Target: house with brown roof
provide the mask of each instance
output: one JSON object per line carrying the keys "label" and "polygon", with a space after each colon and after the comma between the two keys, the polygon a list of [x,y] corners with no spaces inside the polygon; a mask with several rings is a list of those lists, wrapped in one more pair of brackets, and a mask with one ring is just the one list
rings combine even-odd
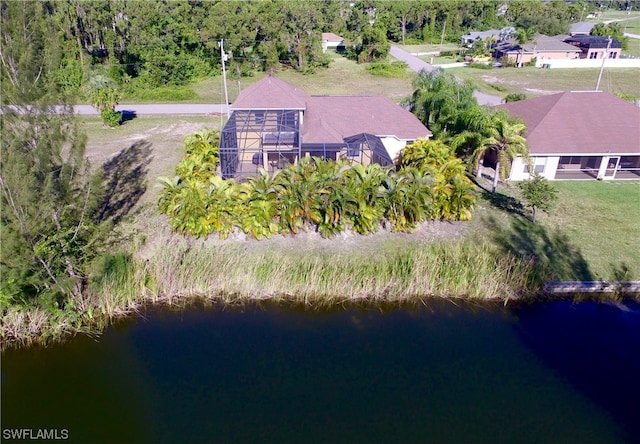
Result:
{"label": "house with brown roof", "polygon": [[592,92],[566,92],[499,105],[509,111],[511,115],[522,118],[527,125],[527,139],[530,157],[529,165],[521,158],[515,159],[511,167],[510,180],[522,180],[530,177],[530,171],[540,174],[551,180],[628,179],[640,179],[640,108],[606,92],[590,91]]}
{"label": "house with brown roof", "polygon": [[221,176],[241,179],[255,174],[260,166],[271,171],[296,163],[303,157],[318,157],[335,160],[347,159],[355,163],[370,164],[374,163],[391,167],[402,149],[417,139],[430,137],[431,133],[413,114],[383,96],[309,96],[303,90],[269,74],[243,91],[231,106],[232,114],[221,132],[220,149]]}

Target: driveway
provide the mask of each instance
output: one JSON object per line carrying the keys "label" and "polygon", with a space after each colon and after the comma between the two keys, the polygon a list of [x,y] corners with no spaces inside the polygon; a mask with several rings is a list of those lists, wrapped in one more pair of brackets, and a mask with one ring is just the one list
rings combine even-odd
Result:
{"label": "driveway", "polygon": [[[423,69],[429,72],[433,71],[436,67],[422,60],[399,47],[395,45],[391,47],[390,54],[395,58],[406,63],[414,72],[418,73]],[[476,90],[473,94],[479,105],[488,105],[492,106],[502,103],[502,98],[498,96],[482,93]]]}

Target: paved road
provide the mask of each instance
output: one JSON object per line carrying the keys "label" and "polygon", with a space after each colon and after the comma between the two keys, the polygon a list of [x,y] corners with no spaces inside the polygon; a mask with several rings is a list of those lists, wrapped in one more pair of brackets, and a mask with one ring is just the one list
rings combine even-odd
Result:
{"label": "paved road", "polygon": [[397,46],[393,45],[390,50],[390,54],[395,58],[406,63],[414,72],[418,73],[423,69],[429,72],[433,71],[435,68],[434,66],[428,63],[409,53],[403,49]]}
{"label": "paved road", "polygon": [[624,33],[624,36],[635,39],[640,39],[640,35],[628,33]]}
{"label": "paved road", "polygon": [[[419,72],[423,69],[429,72],[433,71],[436,67],[412,55],[400,47],[394,45],[391,47],[390,54],[395,58],[404,62],[415,72]],[[501,97],[482,93],[478,91],[474,91],[474,95],[479,105],[497,105],[503,102]]]}
{"label": "paved road", "polygon": [[[130,104],[121,104],[116,107],[116,111],[122,111],[139,115],[198,115],[225,114],[228,108],[223,104]],[[96,109],[89,105],[78,105],[74,107],[75,113],[81,115],[97,115],[98,113]]]}

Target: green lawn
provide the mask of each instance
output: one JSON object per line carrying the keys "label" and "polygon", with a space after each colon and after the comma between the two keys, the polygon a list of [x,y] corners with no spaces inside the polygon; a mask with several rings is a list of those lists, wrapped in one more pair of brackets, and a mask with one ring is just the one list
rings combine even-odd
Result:
{"label": "green lawn", "polygon": [[451,43],[446,42],[442,45],[438,44],[408,45],[397,45],[406,51],[410,53],[437,52],[442,51],[459,51],[461,46]]}
{"label": "green lawn", "polygon": [[559,191],[558,205],[550,216],[543,216],[542,222],[550,227],[559,229],[566,233],[572,243],[580,249],[587,260],[594,275],[599,278],[612,278],[612,267],[623,264],[629,267],[635,279],[640,279],[640,254],[638,240],[640,233],[640,181],[616,181],[612,182],[588,181],[572,182],[571,181],[553,182]]}
{"label": "green lawn", "polygon": [[[317,69],[315,74],[304,75],[292,69],[282,68],[275,73],[279,78],[304,89],[309,95],[371,95],[380,94],[388,97],[393,100],[397,101],[412,94],[411,83],[413,75],[409,69],[405,78],[386,78],[370,74],[367,70],[367,64],[359,64],[330,50],[331,63],[327,69],[321,68]],[[224,88],[223,79],[220,75],[178,89],[191,92],[191,97],[177,101],[186,103],[224,103]],[[228,78],[227,82],[229,101],[233,102],[241,90],[261,79],[266,73],[256,72],[254,76],[237,79]],[[151,98],[141,101],[146,101],[158,103],[175,103],[176,101],[163,98],[167,95],[163,93],[159,96],[160,100]],[[141,97],[125,97],[122,102],[131,102]],[[396,61],[391,57],[388,61]]]}
{"label": "green lawn", "polygon": [[623,28],[623,31],[628,33],[640,35],[640,16],[638,16],[638,17],[631,20],[626,20],[622,22],[620,22],[620,26]]}
{"label": "green lawn", "polygon": [[[447,71],[461,78],[472,81],[480,91],[501,95],[517,92],[526,94],[530,97],[562,91],[581,90],[594,90],[597,83],[599,69],[539,69],[534,67],[522,68],[496,68],[489,71],[465,68],[452,68]],[[611,92],[620,92],[640,97],[640,85],[637,68],[621,68],[609,69],[605,68],[599,89]]]}
{"label": "green lawn", "polygon": [[[491,204],[486,194],[479,199],[473,231],[483,239],[501,239],[517,231],[514,227],[525,227],[521,234],[512,237],[530,245],[528,249],[549,257],[566,255],[572,247],[578,251],[568,255],[575,260],[581,255],[586,262],[591,279],[613,279],[615,266],[620,270],[622,265],[628,267],[630,274],[626,279],[640,279],[640,255],[638,251],[638,236],[640,232],[640,181],[594,181],[557,181],[552,183],[559,191],[557,204],[550,214],[539,213],[537,226],[526,224],[521,226],[522,216],[516,216]],[[497,192],[502,196],[501,203],[508,196],[519,199],[519,189],[513,185],[500,185]]]}
{"label": "green lawn", "polygon": [[584,21],[589,21],[599,23],[604,21],[613,20],[624,20],[636,18],[640,17],[640,12],[636,11],[631,11],[630,15],[626,11],[614,10],[607,10],[602,13],[598,18],[584,18]]}

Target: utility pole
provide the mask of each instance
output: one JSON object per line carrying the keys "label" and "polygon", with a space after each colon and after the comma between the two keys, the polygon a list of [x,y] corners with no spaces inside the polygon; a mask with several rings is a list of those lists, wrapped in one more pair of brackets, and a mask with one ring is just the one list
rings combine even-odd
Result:
{"label": "utility pole", "polygon": [[226,68],[225,63],[227,59],[227,55],[224,51],[224,41],[222,38],[219,43],[221,54],[222,65],[223,79],[225,98],[225,104],[227,111],[227,116],[230,117],[229,103],[227,86],[226,73]]}
{"label": "utility pole", "polygon": [[599,87],[601,79],[603,72],[605,61],[608,57],[609,51],[611,44],[611,38],[609,35],[608,39],[607,46],[603,55],[602,65],[601,66],[595,90],[599,92]]}
{"label": "utility pole", "polygon": [[448,16],[447,16],[444,23],[442,31],[441,39],[440,44],[440,52],[442,52],[442,48],[444,40],[445,34],[446,25],[448,20]]}

